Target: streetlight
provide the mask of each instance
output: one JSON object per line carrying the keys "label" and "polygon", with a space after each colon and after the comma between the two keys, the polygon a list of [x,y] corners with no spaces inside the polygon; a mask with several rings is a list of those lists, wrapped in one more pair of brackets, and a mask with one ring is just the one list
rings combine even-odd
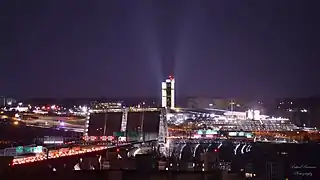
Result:
{"label": "streetlight", "polygon": [[232,99],[230,102],[230,107],[231,105],[230,109],[231,107],[231,112],[232,110],[233,112],[235,103]]}

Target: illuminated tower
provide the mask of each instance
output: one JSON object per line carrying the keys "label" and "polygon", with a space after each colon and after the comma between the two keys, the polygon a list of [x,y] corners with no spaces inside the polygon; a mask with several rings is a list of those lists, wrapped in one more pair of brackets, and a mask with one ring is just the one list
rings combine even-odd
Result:
{"label": "illuminated tower", "polygon": [[175,106],[175,80],[172,76],[168,76],[170,77],[164,81],[166,82],[162,82],[162,107],[174,108]]}

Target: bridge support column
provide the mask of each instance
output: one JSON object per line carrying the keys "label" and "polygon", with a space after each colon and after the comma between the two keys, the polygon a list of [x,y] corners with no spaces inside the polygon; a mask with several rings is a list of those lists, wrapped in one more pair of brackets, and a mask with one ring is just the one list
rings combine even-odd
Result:
{"label": "bridge support column", "polygon": [[186,144],[184,143],[181,143],[173,145],[174,147],[173,146],[173,151],[171,155],[177,160],[180,160],[182,151],[184,150],[182,149],[186,147]]}
{"label": "bridge support column", "polygon": [[165,156],[169,156],[169,147],[167,143],[168,132],[168,128],[166,115],[167,113],[167,109],[164,109],[162,110],[161,111],[159,125],[159,129],[158,142],[160,149],[159,149],[161,154]]}
{"label": "bridge support column", "polygon": [[127,124],[128,114],[128,110],[130,109],[126,108],[123,110],[121,125],[121,127],[120,131],[122,132],[126,132]]}
{"label": "bridge support column", "polygon": [[200,146],[201,146],[200,142],[199,144],[192,144],[191,147],[191,151],[193,155],[194,158],[196,156],[196,152],[199,147]]}
{"label": "bridge support column", "polygon": [[89,125],[90,121],[90,113],[87,113],[85,120],[85,125],[84,129],[83,136],[88,136]]}

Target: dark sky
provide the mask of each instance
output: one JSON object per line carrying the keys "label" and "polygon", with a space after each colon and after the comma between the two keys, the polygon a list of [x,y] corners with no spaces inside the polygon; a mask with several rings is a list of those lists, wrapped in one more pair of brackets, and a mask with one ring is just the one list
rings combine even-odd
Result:
{"label": "dark sky", "polygon": [[151,96],[160,97],[160,81],[171,73],[176,77],[177,97],[190,96],[237,97],[264,98],[313,95],[320,93],[319,82],[320,28],[319,3],[315,0],[273,0],[259,1],[232,0],[228,1],[218,0],[96,0],[43,0],[35,1],[1,0],[0,5],[1,22],[0,31],[0,57],[1,61],[0,72],[0,95],[19,97],[130,97]]}

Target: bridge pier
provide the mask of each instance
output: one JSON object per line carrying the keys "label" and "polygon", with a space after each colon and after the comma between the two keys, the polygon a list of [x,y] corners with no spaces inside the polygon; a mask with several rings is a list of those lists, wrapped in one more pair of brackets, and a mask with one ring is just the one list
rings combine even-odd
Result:
{"label": "bridge pier", "polygon": [[165,156],[170,156],[170,150],[167,142],[168,132],[168,128],[167,119],[166,115],[168,110],[166,109],[162,109],[161,111],[159,125],[158,143],[159,147],[160,154],[164,155]]}
{"label": "bridge pier", "polygon": [[[228,142],[221,140],[201,140],[192,139],[188,140],[173,140],[170,144],[170,149],[172,149],[172,153],[169,155],[174,157],[178,160],[182,160],[181,159],[183,155],[183,152],[187,152],[185,148],[189,148],[190,152],[191,150],[192,157],[200,160],[200,155],[203,153],[213,151],[213,150],[218,151],[222,150],[225,151],[230,151],[230,156],[235,155],[239,155],[244,154],[250,152],[252,146],[250,143],[236,142],[237,143],[231,142],[233,141]],[[227,150],[223,148],[228,147]]]}

